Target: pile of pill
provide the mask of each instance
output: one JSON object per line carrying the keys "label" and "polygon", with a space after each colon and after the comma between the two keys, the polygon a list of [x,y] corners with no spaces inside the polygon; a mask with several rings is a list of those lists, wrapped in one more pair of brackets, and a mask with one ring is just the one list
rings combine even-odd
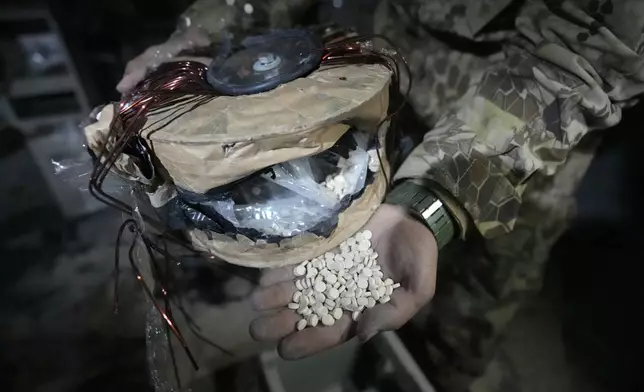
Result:
{"label": "pile of pill", "polygon": [[386,303],[390,301],[393,291],[401,285],[385,277],[377,261],[378,255],[371,247],[372,233],[367,230],[358,233],[340,245],[340,253],[328,252],[324,255],[297,265],[294,269],[296,291],[288,308],[294,310],[303,317],[296,324],[297,330],[302,330],[308,326],[316,327],[319,323],[325,326],[331,326],[342,317],[344,311],[350,312],[353,320],[356,322],[364,308],[373,308],[378,303]]}

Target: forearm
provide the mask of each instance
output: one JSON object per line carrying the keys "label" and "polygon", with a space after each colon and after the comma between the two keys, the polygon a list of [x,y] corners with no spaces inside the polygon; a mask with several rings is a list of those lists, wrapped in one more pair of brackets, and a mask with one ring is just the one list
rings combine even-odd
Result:
{"label": "forearm", "polygon": [[[396,180],[427,179],[453,195],[468,213],[481,233],[488,238],[512,230],[521,206],[524,189],[536,171],[552,176],[571,151],[586,133],[615,125],[621,119],[621,106],[637,97],[644,89],[644,74],[641,55],[637,49],[644,19],[644,6],[634,2],[627,5],[635,12],[633,20],[640,24],[617,36],[606,27],[598,27],[588,15],[566,3],[563,7],[553,10],[540,3],[530,1],[516,22],[526,39],[521,47],[511,50],[507,62],[486,71],[480,83],[471,87],[456,109],[443,115],[434,130],[427,134],[422,144],[415,149],[396,175]],[[567,20],[583,20],[581,24],[573,24]],[[567,19],[556,15],[568,15]]]}

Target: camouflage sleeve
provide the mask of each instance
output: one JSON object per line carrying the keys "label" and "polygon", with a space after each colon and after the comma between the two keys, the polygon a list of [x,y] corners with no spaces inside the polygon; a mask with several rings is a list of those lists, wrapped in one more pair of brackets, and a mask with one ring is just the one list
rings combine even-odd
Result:
{"label": "camouflage sleeve", "polygon": [[200,27],[208,31],[215,40],[223,32],[249,31],[260,28],[289,28],[294,26],[301,15],[313,5],[314,0],[288,0],[254,1],[208,0],[197,0],[179,17],[178,31],[182,31],[196,27]]}
{"label": "camouflage sleeve", "polygon": [[609,128],[621,120],[621,108],[632,103],[644,90],[644,2],[637,0],[534,1],[526,2],[516,22],[522,37],[519,43],[508,48],[507,62],[487,69],[479,80],[472,84],[463,98],[455,108],[442,116],[434,130],[426,135],[422,144],[415,149],[396,174],[396,179],[415,178],[429,178],[454,195],[470,215],[481,233],[489,238],[512,230],[521,204],[524,190],[534,172],[552,176],[582,137],[592,130]]}
{"label": "camouflage sleeve", "polygon": [[480,35],[481,30],[514,0],[390,0],[399,13],[406,16],[413,25],[425,26],[435,30],[450,32],[474,40],[483,40],[489,37]]}

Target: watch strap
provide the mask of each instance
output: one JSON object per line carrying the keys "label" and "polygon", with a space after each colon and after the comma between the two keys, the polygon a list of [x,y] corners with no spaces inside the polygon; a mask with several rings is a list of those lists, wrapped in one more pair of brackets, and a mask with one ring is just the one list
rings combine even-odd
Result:
{"label": "watch strap", "polygon": [[448,242],[452,240],[456,233],[456,227],[448,210],[440,199],[425,187],[410,181],[405,181],[394,188],[386,197],[385,203],[389,204],[398,205],[407,208],[411,216],[418,220],[430,229],[436,240],[439,249],[443,248]]}

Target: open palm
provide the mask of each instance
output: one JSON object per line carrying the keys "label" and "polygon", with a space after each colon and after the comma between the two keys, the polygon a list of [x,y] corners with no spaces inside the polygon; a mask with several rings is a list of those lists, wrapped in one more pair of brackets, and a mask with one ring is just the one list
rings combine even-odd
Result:
{"label": "open palm", "polygon": [[332,326],[320,326],[296,331],[296,322],[302,318],[295,311],[285,308],[297,290],[294,283],[293,267],[280,268],[267,271],[262,278],[259,289],[253,294],[253,304],[258,310],[267,311],[251,323],[250,332],[254,339],[265,341],[280,341],[278,348],[280,355],[286,359],[296,359],[315,354],[340,344],[356,335],[364,342],[380,331],[396,329],[405,324],[423,306],[432,298],[435,288],[437,257],[437,245],[432,233],[420,223],[407,216],[403,209],[388,205],[382,205],[363,229],[373,232],[372,246],[379,255],[378,261],[385,275],[400,283],[401,287],[394,291],[389,302],[364,311],[356,323],[347,312]]}

